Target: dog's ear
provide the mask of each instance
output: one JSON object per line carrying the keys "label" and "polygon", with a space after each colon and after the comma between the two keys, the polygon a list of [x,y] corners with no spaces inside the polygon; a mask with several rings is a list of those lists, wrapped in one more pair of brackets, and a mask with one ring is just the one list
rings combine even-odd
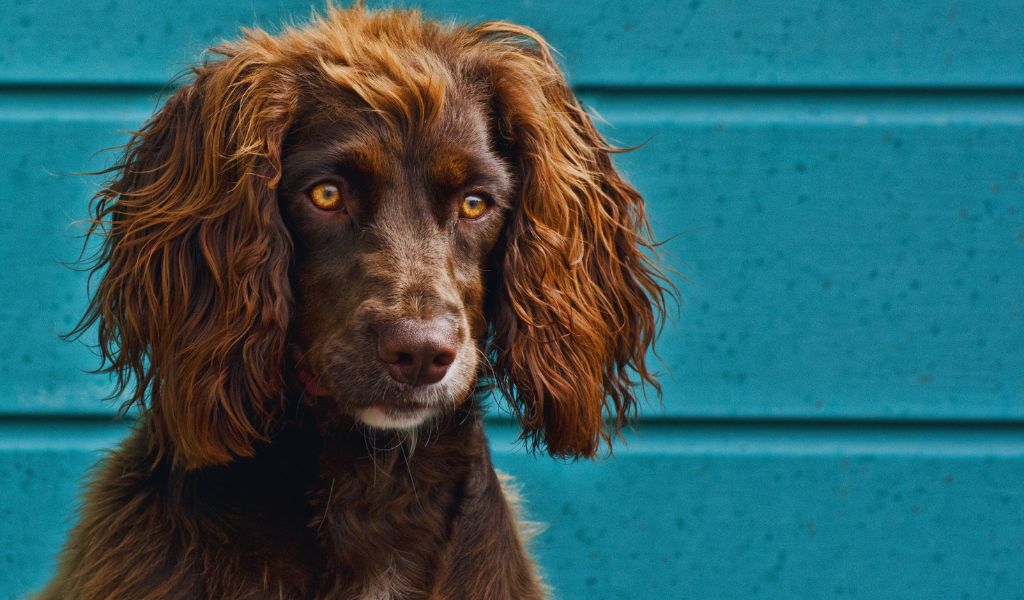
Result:
{"label": "dog's ear", "polygon": [[509,218],[491,292],[492,351],[498,382],[520,417],[526,439],[536,447],[543,444],[552,455],[565,457],[594,456],[602,439],[609,442],[635,414],[637,386],[643,381],[659,389],[644,360],[663,316],[666,283],[656,264],[642,197],[615,170],[609,154],[617,150],[604,140],[572,93],[544,40],[532,30],[505,23],[485,23],[475,28],[483,49],[474,60],[483,64],[493,101],[496,142],[518,168],[518,201]]}
{"label": "dog's ear", "polygon": [[280,177],[280,147],[289,126],[294,99],[285,76],[260,59],[258,39],[221,47],[222,59],[194,70],[194,82],[178,90],[126,145],[123,161],[110,169],[115,178],[94,199],[94,221],[89,235],[102,240],[93,270],[102,276],[84,316],[73,334],[80,335],[96,325],[103,364],[100,369],[115,375],[116,394],[145,412],[157,455],[189,469],[226,462],[253,453],[253,443],[262,438],[283,391],[282,373],[291,298],[288,277],[291,241],[279,217],[274,189]]}

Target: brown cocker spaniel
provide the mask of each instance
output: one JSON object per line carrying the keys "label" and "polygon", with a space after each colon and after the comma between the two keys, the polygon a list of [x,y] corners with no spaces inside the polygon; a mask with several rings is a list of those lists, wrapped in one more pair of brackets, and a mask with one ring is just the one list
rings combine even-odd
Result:
{"label": "brown cocker spaniel", "polygon": [[106,371],[116,376],[117,392],[141,412],[137,428],[98,468],[45,599],[528,599],[545,597],[545,587],[526,552],[515,510],[490,462],[479,400],[491,383],[501,390],[520,418],[526,443],[558,457],[592,457],[635,413],[637,383],[655,384],[644,360],[662,316],[666,285],[655,264],[642,198],[613,168],[607,145],[570,91],[546,43],[530,29],[500,22],[458,26],[424,20],[417,12],[374,12],[357,5],[274,36],[257,30],[222,46],[132,139],[108,186],[95,199],[92,235],[103,240],[95,267],[101,278],[77,333],[96,330]]}

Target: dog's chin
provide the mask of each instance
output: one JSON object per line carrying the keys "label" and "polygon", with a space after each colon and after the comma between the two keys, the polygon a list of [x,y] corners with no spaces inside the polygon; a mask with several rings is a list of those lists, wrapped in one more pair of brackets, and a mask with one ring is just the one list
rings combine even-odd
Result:
{"label": "dog's chin", "polygon": [[445,379],[445,381],[430,385],[413,387],[402,385],[397,385],[374,400],[354,406],[350,405],[349,413],[362,424],[373,429],[406,431],[418,428],[445,414],[455,410],[472,395],[472,382]]}
{"label": "dog's chin", "polygon": [[453,410],[464,402],[471,394],[471,387],[452,385],[453,381],[419,387],[401,386],[390,393],[382,394],[376,401],[351,407],[350,413],[357,421],[370,428],[382,430],[410,430],[418,428],[428,423],[433,419]]}
{"label": "dog's chin", "polygon": [[404,407],[398,408],[376,405],[357,410],[355,416],[362,424],[374,429],[393,431],[405,431],[415,429],[426,423],[440,412],[440,407]]}

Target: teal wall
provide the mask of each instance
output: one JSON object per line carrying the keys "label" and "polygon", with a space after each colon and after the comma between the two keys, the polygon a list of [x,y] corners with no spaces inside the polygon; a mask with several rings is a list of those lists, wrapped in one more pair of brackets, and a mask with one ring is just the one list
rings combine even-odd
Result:
{"label": "teal wall", "polygon": [[[490,425],[497,462],[523,483],[532,517],[548,524],[534,548],[560,598],[765,598],[1022,599],[1024,590],[1024,1],[1009,0],[873,2],[865,0],[530,1],[439,0],[423,2],[429,14],[459,19],[506,18],[533,26],[562,51],[569,76],[582,96],[608,121],[603,132],[623,145],[647,144],[616,161],[649,200],[654,224],[680,274],[681,310],[662,338],[664,407],[651,402],[628,448],[605,462],[568,464],[526,456],[511,444],[515,431],[497,416]],[[107,165],[113,156],[94,152],[120,142],[155,109],[166,81],[212,42],[248,24],[272,25],[309,14],[307,4],[290,0],[107,2],[0,0],[0,498],[0,597],[18,598],[45,581],[70,523],[83,474],[125,431],[101,401],[107,382],[80,372],[96,364],[87,347],[57,341],[85,306],[85,278],[60,264],[76,257],[87,198],[100,182],[73,174]]]}

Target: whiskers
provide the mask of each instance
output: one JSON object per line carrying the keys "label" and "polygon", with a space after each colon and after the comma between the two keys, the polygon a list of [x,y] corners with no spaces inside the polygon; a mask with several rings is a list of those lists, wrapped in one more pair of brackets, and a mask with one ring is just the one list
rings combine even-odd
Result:
{"label": "whiskers", "polygon": [[331,503],[333,496],[336,478],[332,478],[328,496],[326,503],[325,502],[324,510],[317,528],[317,533],[319,534],[321,529],[323,526],[330,508]]}

